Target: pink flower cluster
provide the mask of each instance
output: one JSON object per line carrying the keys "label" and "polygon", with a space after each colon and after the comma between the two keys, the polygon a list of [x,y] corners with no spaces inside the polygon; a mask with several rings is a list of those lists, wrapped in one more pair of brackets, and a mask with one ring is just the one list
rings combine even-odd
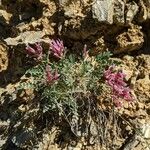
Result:
{"label": "pink flower cluster", "polygon": [[59,38],[58,40],[52,40],[50,44],[50,48],[52,51],[54,56],[55,56],[60,59],[63,57],[64,53],[64,48],[65,50],[64,46],[63,41],[62,42]]}
{"label": "pink flower cluster", "polygon": [[50,67],[48,64],[46,67],[46,80],[47,84],[51,84],[57,80],[58,80],[59,76],[60,76],[56,70],[52,75],[52,72],[50,71]]}
{"label": "pink flower cluster", "polygon": [[38,59],[41,59],[42,57],[43,49],[40,43],[36,42],[38,43],[35,43],[35,44],[31,46],[28,44],[26,48],[26,50],[27,54],[34,57]]}
{"label": "pink flower cluster", "polygon": [[128,86],[127,88],[127,85],[124,80],[126,75],[121,71],[114,71],[114,67],[116,66],[111,66],[104,72],[104,76],[106,80],[106,82],[112,89],[112,97],[114,101],[114,103],[117,107],[121,107],[122,105],[122,101],[119,99],[121,98],[125,100],[130,101],[133,99],[131,95],[131,90]]}

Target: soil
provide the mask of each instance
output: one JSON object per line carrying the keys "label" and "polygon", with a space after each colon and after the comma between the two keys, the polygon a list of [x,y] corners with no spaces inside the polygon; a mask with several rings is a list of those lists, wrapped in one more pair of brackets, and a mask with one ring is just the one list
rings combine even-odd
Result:
{"label": "soil", "polygon": [[[1,0],[0,3],[0,99],[0,149],[9,150],[35,149],[40,150],[51,150],[55,149],[78,150],[82,149],[93,150],[103,149],[128,150],[149,150],[150,140],[150,41],[150,0],[135,0],[131,1],[115,0],[110,1],[113,5],[109,6],[107,0],[103,2],[100,0],[17,0]],[[48,114],[37,117],[37,114],[41,112],[34,92],[30,90],[16,92],[16,88],[20,82],[26,80],[24,76],[26,70],[35,65],[29,58],[25,58],[26,54],[24,48],[29,43],[41,42],[43,46],[47,49],[49,45],[49,39],[54,39],[59,38],[63,39],[65,46],[72,52],[79,53],[83,48],[85,44],[91,50],[91,56],[106,51],[111,51],[113,55],[112,59],[122,62],[119,68],[122,68],[127,75],[126,78],[134,96],[134,103],[125,103],[123,108],[119,109],[115,109],[116,117],[115,128],[114,128],[111,114],[107,111],[111,109],[106,97],[110,97],[110,92],[106,93],[101,93],[98,99],[99,107],[103,108],[107,121],[104,127],[108,135],[101,145],[96,137],[98,133],[95,127],[95,121],[91,119],[90,128],[91,136],[87,138],[84,136],[79,138],[74,135],[64,120],[53,120],[53,114]],[[97,9],[99,4],[101,4],[101,9]],[[138,128],[140,131],[134,130]]]}

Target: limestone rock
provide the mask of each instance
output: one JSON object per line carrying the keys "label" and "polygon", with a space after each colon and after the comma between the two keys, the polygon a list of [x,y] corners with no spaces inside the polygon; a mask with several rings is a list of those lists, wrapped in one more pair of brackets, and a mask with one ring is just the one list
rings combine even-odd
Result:
{"label": "limestone rock", "polygon": [[7,48],[4,44],[0,43],[0,72],[7,69],[8,65],[8,55]]}
{"label": "limestone rock", "polygon": [[138,56],[137,59],[138,69],[140,73],[140,75],[139,73],[140,77],[148,76],[150,73],[150,59],[149,55],[141,54],[143,55]]}
{"label": "limestone rock", "polygon": [[[124,0],[97,0],[95,1],[97,2],[93,3],[92,10],[93,18],[98,20],[100,22],[105,22],[109,24],[113,24],[114,23],[119,25],[123,25],[127,23],[128,24],[137,19],[138,22],[142,22],[148,20],[146,19],[150,18],[150,1],[148,0],[141,0],[137,3],[133,1],[129,2],[127,2]],[[135,17],[137,14],[137,18],[135,20]]]}
{"label": "limestone rock", "polygon": [[12,14],[7,12],[8,11],[2,10],[0,10],[0,23],[5,24],[5,23],[9,23],[10,20],[12,16]]}
{"label": "limestone rock", "polygon": [[121,0],[115,0],[114,5],[114,14],[113,19],[114,17],[114,23],[119,24],[124,24],[125,22],[125,3]]}
{"label": "limestone rock", "polygon": [[90,133],[91,135],[89,140],[90,144],[94,144],[96,141],[96,137],[98,134],[98,130],[96,125],[94,121],[91,119],[90,129]]}
{"label": "limestone rock", "polygon": [[139,8],[137,4],[133,1],[134,2],[132,2],[128,4],[127,3],[127,7],[126,20],[127,25],[128,24],[132,22],[134,18],[138,11],[138,7]]}
{"label": "limestone rock", "polygon": [[150,82],[149,75],[147,75],[142,79],[140,79],[136,81],[135,88],[135,93],[137,97],[140,102],[146,102],[144,103],[149,102],[150,98]]}
{"label": "limestone rock", "polygon": [[133,25],[132,24],[131,28],[129,28],[127,32],[124,32],[119,35],[116,37],[117,43],[117,45],[115,49],[114,53],[117,53],[129,51],[137,50],[141,48],[144,42],[144,35],[141,31],[141,28],[139,26]]}
{"label": "limestone rock", "polygon": [[41,141],[37,143],[35,150],[47,150],[45,149],[50,150],[54,150],[58,149],[59,150],[57,146],[57,144],[55,144],[54,140],[55,140],[58,130],[56,127],[54,127],[50,130],[52,131],[44,131],[43,136]]}
{"label": "limestone rock", "polygon": [[98,0],[93,4],[92,8],[93,18],[95,18],[100,22],[105,22],[111,24],[113,23],[113,17],[114,11],[113,13],[114,7],[114,3],[113,5],[114,0],[104,0],[106,1],[102,0]]}
{"label": "limestone rock", "polygon": [[4,40],[7,44],[7,45],[11,45],[15,46],[19,44],[24,44],[31,43],[32,44],[41,40],[44,35],[45,34],[41,31],[29,31],[22,33],[18,36],[14,38],[8,38]]}
{"label": "limestone rock", "polygon": [[140,0],[139,4],[140,10],[138,16],[138,21],[141,22],[146,21],[146,20],[148,16],[147,8],[143,1],[141,0]]}
{"label": "limestone rock", "polygon": [[150,139],[150,124],[144,124],[142,128],[142,131],[144,138],[149,139]]}
{"label": "limestone rock", "polygon": [[68,0],[59,0],[59,4],[62,5],[64,5],[70,1]]}
{"label": "limestone rock", "polygon": [[147,5],[146,9],[147,7],[147,19],[150,19],[150,0],[144,0],[145,4],[146,7]]}

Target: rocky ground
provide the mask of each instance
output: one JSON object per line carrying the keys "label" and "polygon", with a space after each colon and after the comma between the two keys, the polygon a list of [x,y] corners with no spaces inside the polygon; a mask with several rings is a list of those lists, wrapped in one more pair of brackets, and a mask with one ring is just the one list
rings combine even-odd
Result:
{"label": "rocky ground", "polygon": [[[93,0],[1,0],[0,3],[0,96],[0,149],[12,150],[31,149],[45,150],[60,149],[74,150],[87,149],[100,149],[141,150],[149,150],[150,140],[150,72],[150,0]],[[88,49],[93,49],[92,56],[105,51],[110,51],[114,54],[112,59],[115,59],[121,62],[120,66],[125,71],[127,75],[126,79],[130,85],[135,96],[135,103],[131,105],[126,104],[123,108],[114,111],[118,114],[116,121],[118,134],[115,136],[114,145],[111,144],[112,128],[108,128],[110,139],[107,139],[108,147],[104,144],[102,149],[99,144],[95,144],[94,138],[96,135],[93,121],[91,121],[91,136],[88,143],[84,138],[77,139],[69,131],[68,127],[53,125],[49,124],[49,117],[45,116],[41,117],[35,119],[35,114],[39,111],[36,101],[33,102],[34,95],[33,91],[26,90],[19,93],[16,92],[16,88],[21,80],[24,80],[24,74],[26,70],[34,65],[28,58],[24,59],[26,55],[24,50],[27,43],[33,43],[40,41],[45,48],[48,48],[49,39],[58,37],[64,40],[65,46],[73,52],[78,53],[82,50],[86,43]],[[100,107],[107,111],[107,106],[103,105],[105,100],[106,93],[101,93],[99,100]]]}

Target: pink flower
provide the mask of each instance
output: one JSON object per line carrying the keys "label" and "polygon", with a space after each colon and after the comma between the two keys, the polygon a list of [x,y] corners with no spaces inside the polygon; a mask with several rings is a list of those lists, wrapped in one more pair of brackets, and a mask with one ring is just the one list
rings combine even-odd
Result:
{"label": "pink flower", "polygon": [[31,46],[28,44],[27,43],[26,51],[28,55],[35,57],[38,59],[41,59],[42,57],[43,49],[40,43],[36,42],[38,43],[36,43]]}
{"label": "pink flower", "polygon": [[130,95],[131,91],[127,86],[123,91],[122,95],[124,98],[125,99],[129,101],[132,100],[132,96]]}
{"label": "pink flower", "polygon": [[53,55],[60,59],[61,58],[63,57],[64,53],[64,48],[65,50],[64,46],[63,41],[62,42],[59,38],[58,40],[52,40],[50,45],[50,49],[52,50]]}
{"label": "pink flower", "polygon": [[58,80],[59,76],[60,76],[56,70],[52,75],[52,72],[50,70],[50,66],[47,65],[46,68],[46,82],[49,84],[53,83],[54,81]]}
{"label": "pink flower", "polygon": [[114,67],[116,66],[111,66],[104,72],[104,76],[106,80],[106,83],[111,87],[113,95],[112,96],[113,101],[114,99],[114,104],[117,106],[121,106],[122,102],[118,102],[120,101],[120,98],[124,99],[128,101],[132,100],[131,91],[132,90],[128,87],[127,86],[127,85],[124,80],[126,75],[121,71],[114,71]]}

